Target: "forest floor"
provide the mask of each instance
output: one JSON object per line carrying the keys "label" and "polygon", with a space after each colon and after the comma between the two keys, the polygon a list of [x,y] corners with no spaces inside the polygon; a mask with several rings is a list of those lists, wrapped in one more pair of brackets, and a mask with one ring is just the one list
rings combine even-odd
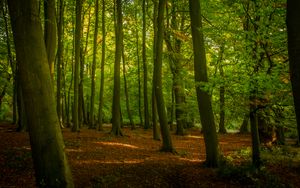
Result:
{"label": "forest floor", "polygon": [[[127,128],[122,129],[125,136],[121,137],[112,137],[109,133],[110,128],[108,124],[102,133],[91,129],[83,128],[79,133],[73,133],[68,129],[63,129],[67,155],[70,163],[76,187],[172,187],[280,187],[300,187],[300,164],[296,165],[286,158],[283,157],[281,161],[270,162],[267,158],[262,170],[258,172],[254,170],[246,163],[249,159],[251,142],[250,135],[233,134],[219,135],[220,150],[224,156],[224,163],[220,169],[208,169],[203,166],[205,155],[203,136],[197,129],[190,129],[185,137],[172,135],[173,141],[177,154],[165,153],[159,151],[162,142],[152,140],[152,131],[141,129],[131,130]],[[0,123],[0,187],[35,187],[34,173],[31,156],[28,133],[24,132],[20,133],[16,132],[16,127],[7,123]],[[292,158],[299,154],[298,149],[295,149]],[[283,153],[276,150],[278,155]],[[270,156],[275,155],[272,152]]]}

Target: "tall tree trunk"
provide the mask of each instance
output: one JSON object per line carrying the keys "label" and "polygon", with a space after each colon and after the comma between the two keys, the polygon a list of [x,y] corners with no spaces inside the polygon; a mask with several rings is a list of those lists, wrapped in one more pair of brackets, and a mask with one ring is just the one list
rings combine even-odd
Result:
{"label": "tall tree trunk", "polygon": [[55,106],[55,98],[53,90],[52,83],[47,57],[46,48],[44,43],[41,23],[38,14],[38,1],[34,0],[8,0],[11,17],[17,58],[19,62],[20,76],[23,98],[28,122],[30,141],[35,172],[37,185],[39,187],[74,187],[71,173],[64,150],[64,143]]}
{"label": "tall tree trunk", "polygon": [[75,58],[74,77],[74,93],[73,112],[73,124],[72,131],[74,132],[78,131],[80,126],[79,117],[79,111],[78,113],[79,107],[79,76],[80,54],[81,34],[82,26],[81,22],[82,4],[82,0],[76,0],[76,15],[75,34]]}
{"label": "tall tree trunk", "polygon": [[[155,93],[155,86],[153,81],[152,90],[152,111],[153,135],[153,139],[156,140],[160,140],[159,130],[157,120],[157,109]],[[153,49],[153,63],[156,57],[156,47],[157,29],[157,22],[158,6],[158,2],[157,0],[153,0],[154,5],[153,16],[153,26],[154,32]],[[154,79],[155,74],[153,73],[153,79],[151,80],[155,80]],[[154,72],[154,70],[152,71]]]}
{"label": "tall tree trunk", "polygon": [[287,20],[288,42],[288,51],[289,55],[290,73],[291,80],[294,100],[295,111],[297,123],[298,139],[298,144],[300,144],[300,54],[300,10],[300,3],[299,1],[287,0]]}
{"label": "tall tree trunk", "polygon": [[61,127],[63,123],[62,118],[62,106],[61,87],[62,72],[63,58],[63,49],[64,51],[63,44],[63,33],[64,15],[64,2],[65,1],[61,0],[59,2],[59,14],[58,21],[59,19],[58,26],[58,38],[57,61],[57,82],[56,101],[57,101],[56,106],[58,117],[60,121]]}
{"label": "tall tree trunk", "polygon": [[100,86],[99,103],[98,116],[98,120],[99,126],[98,124],[98,129],[100,132],[103,128],[102,124],[103,120],[103,110],[102,112],[103,107],[103,103],[104,85],[104,70],[106,46],[106,28],[105,23],[106,25],[105,12],[105,0],[102,0],[102,40],[102,52],[101,67],[101,71]]}
{"label": "tall tree trunk", "polygon": [[45,34],[44,34],[46,49],[51,76],[52,80],[54,80],[54,64],[56,52],[57,33],[56,17],[56,13],[55,0],[44,0],[44,18],[45,22],[44,25],[45,29],[44,30]]}
{"label": "tall tree trunk", "polygon": [[[223,134],[227,133],[225,126],[225,87],[226,86],[222,85],[221,84],[219,93],[220,97],[220,100],[219,98],[220,104],[220,116],[219,129],[219,133],[223,133]],[[224,73],[223,66],[221,65],[219,65],[219,70],[221,78],[225,79],[224,78]],[[221,63],[220,61],[219,63]]]}
{"label": "tall tree trunk", "polygon": [[124,86],[125,98],[126,106],[128,117],[130,121],[131,128],[132,130],[136,128],[135,127],[133,119],[131,114],[130,105],[129,98],[128,89],[126,75],[125,59],[124,48],[124,44],[122,47],[122,52],[123,68],[123,72]]}
{"label": "tall tree trunk", "polygon": [[143,24],[142,43],[142,54],[144,79],[143,78],[144,84],[143,82],[144,89],[143,87],[144,103],[144,122],[144,128],[147,129],[150,127],[149,107],[148,102],[148,84],[147,86],[148,80],[148,70],[146,52],[146,0],[143,0],[142,10],[143,12]]}
{"label": "tall tree trunk", "polygon": [[[10,32],[8,26],[8,19],[7,21],[8,13],[7,3],[5,0],[4,2],[0,2],[2,7],[1,10],[2,10],[5,28],[6,41],[7,53],[7,62],[8,62],[10,66],[12,71],[13,85],[13,124],[16,124],[17,122],[17,99],[16,80],[16,65],[13,61],[13,56],[11,51],[10,36]],[[10,76],[7,81],[8,81],[5,85],[0,96],[0,106],[1,108],[2,100],[4,97],[5,96],[9,81],[10,81],[11,77],[12,76]]]}
{"label": "tall tree trunk", "polygon": [[112,117],[112,128],[111,133],[116,136],[122,135],[121,128],[121,124],[120,103],[120,64],[122,52],[123,38],[123,34],[122,29],[123,31],[122,20],[122,1],[120,0],[116,0],[115,5],[116,16],[115,21],[115,34],[116,38],[115,51],[114,75],[114,83],[113,96]]}
{"label": "tall tree trunk", "polygon": [[99,15],[98,17],[99,11],[99,0],[96,0],[95,7],[95,13],[96,11],[95,18],[94,35],[93,52],[92,72],[91,79],[91,99],[90,110],[89,127],[95,127],[94,113],[95,91],[95,77],[96,63],[97,47],[98,29]]}
{"label": "tall tree trunk", "polygon": [[154,84],[154,88],[156,100],[157,109],[159,117],[162,138],[163,144],[161,150],[163,151],[170,152],[174,152],[174,150],[170,133],[168,125],[167,114],[165,107],[165,104],[163,96],[162,87],[162,55],[163,47],[164,25],[164,11],[166,4],[166,0],[159,0],[158,10],[157,23],[157,33],[155,53],[154,68],[154,81],[153,79]]}
{"label": "tall tree trunk", "polygon": [[199,87],[198,83],[207,83],[208,81],[206,61],[205,52],[204,41],[202,29],[202,22],[201,11],[200,0],[189,0],[189,4],[191,21],[192,33],[193,41],[194,61],[195,77],[195,81],[197,84],[196,88],[198,105],[202,127],[203,128],[204,138],[206,150],[206,165],[209,167],[217,167],[219,164],[218,141],[217,137],[216,128],[214,121],[214,117],[211,102],[211,98],[208,92],[204,91]]}

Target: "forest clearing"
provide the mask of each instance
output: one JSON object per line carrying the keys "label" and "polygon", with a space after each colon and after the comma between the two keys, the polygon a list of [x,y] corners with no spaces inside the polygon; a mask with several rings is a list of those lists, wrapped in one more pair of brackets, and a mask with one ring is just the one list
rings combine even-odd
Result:
{"label": "forest clearing", "polygon": [[0,165],[0,187],[39,187],[44,188],[105,187],[299,187],[300,133],[300,1],[292,0],[84,0],[0,0],[0,123]]}
{"label": "forest clearing", "polygon": [[[281,155],[277,152],[278,158],[270,161],[266,160],[264,165],[264,169],[259,176],[250,168],[250,154],[251,140],[249,134],[233,134],[219,135],[220,150],[224,157],[232,160],[232,165],[236,166],[225,165],[218,170],[204,167],[205,154],[203,136],[198,129],[190,129],[186,136],[180,136],[172,135],[177,154],[160,152],[160,141],[153,141],[151,130],[137,129],[132,131],[128,128],[123,128],[125,137],[112,137],[109,133],[110,125],[105,125],[105,131],[99,132],[92,129],[83,128],[77,133],[73,133],[68,129],[64,129],[63,133],[65,140],[66,152],[69,159],[74,179],[75,187],[114,187],[118,188],[129,187],[247,187],[300,187],[300,182],[299,178],[300,172],[295,162],[300,163],[300,152],[294,154],[287,152]],[[29,138],[27,133],[23,132],[19,133],[15,132],[16,126],[8,124],[0,123],[0,187],[36,187],[30,149]],[[266,154],[266,158],[273,153]],[[298,158],[291,161],[296,155]]]}

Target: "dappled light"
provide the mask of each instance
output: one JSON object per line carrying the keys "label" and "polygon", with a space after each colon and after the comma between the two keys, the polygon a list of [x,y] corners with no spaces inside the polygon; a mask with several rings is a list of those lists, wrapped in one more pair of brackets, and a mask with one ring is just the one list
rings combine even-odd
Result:
{"label": "dappled light", "polygon": [[133,145],[121,143],[111,142],[95,142],[96,144],[105,145],[111,146],[124,147],[134,149],[138,149],[139,147]]}

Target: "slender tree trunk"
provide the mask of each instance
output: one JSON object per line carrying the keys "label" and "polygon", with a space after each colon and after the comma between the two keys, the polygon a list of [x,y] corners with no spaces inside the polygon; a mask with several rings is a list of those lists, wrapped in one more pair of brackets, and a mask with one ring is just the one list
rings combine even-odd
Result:
{"label": "slender tree trunk", "polygon": [[[204,91],[198,86],[196,88],[198,105],[202,127],[203,131],[206,150],[206,165],[209,167],[218,167],[219,163],[218,141],[212,108],[211,102],[211,98],[208,92]],[[202,22],[201,11],[200,0],[189,0],[190,15],[191,19],[192,35],[193,39],[194,61],[195,77],[195,81],[197,84],[202,82],[206,83],[208,80],[205,54],[204,39],[202,29]]]}
{"label": "slender tree trunk", "polygon": [[71,173],[64,150],[64,143],[55,106],[55,98],[53,90],[52,83],[47,57],[46,48],[44,43],[41,23],[38,14],[38,1],[34,0],[11,0],[8,2],[12,23],[12,28],[13,32],[17,58],[19,62],[20,76],[23,98],[28,122],[31,147],[37,185],[39,187],[74,187]]}
{"label": "slender tree trunk", "polygon": [[[153,81],[152,92],[152,114],[153,132],[153,139],[156,140],[160,140],[160,136],[159,131],[157,120],[157,107],[155,93],[155,86]],[[156,57],[156,49],[157,31],[157,24],[158,6],[158,2],[157,0],[153,0],[154,5],[153,16],[153,26],[154,32],[153,49],[153,63]],[[155,75],[153,72],[153,79],[151,80],[154,80]],[[153,71],[154,73],[154,70]]]}
{"label": "slender tree trunk", "polygon": [[73,111],[73,124],[72,131],[75,132],[79,130],[80,124],[78,114],[79,116],[79,111],[78,113],[79,107],[79,77],[80,53],[81,33],[82,28],[81,23],[82,2],[82,0],[76,0],[76,16],[75,35],[75,58],[74,77],[74,92]]}
{"label": "slender tree trunk", "polygon": [[157,23],[157,33],[155,53],[154,68],[154,81],[153,79],[154,84],[154,88],[156,100],[157,109],[159,117],[161,132],[163,144],[161,150],[161,151],[170,152],[174,152],[174,150],[170,133],[168,125],[167,114],[165,107],[165,104],[163,96],[162,87],[162,56],[163,46],[164,24],[164,11],[166,4],[166,0],[159,0],[158,10]]}
{"label": "slender tree trunk", "polygon": [[146,52],[146,0],[143,0],[142,11],[143,9],[143,25],[142,44],[142,54],[144,79],[143,78],[144,84],[143,82],[144,89],[143,87],[144,101],[144,120],[145,118],[144,128],[147,129],[150,127],[149,107],[148,102],[148,70]]}
{"label": "slender tree trunk", "polygon": [[[222,85],[221,84],[219,94],[220,96],[220,100],[219,98],[220,104],[220,116],[219,129],[219,133],[223,133],[223,134],[227,133],[225,126],[225,87],[226,86]],[[220,65],[219,68],[221,78],[224,78],[224,73],[222,65]],[[220,61],[219,63],[221,63]]]}
{"label": "slender tree trunk", "polygon": [[300,144],[300,54],[300,10],[300,3],[299,1],[287,0],[287,19],[288,41],[288,50],[289,56],[290,74],[292,86],[292,88],[294,100],[295,111],[297,123],[298,139],[298,144]]}
{"label": "slender tree trunk", "polygon": [[111,133],[116,136],[122,135],[121,128],[121,124],[120,103],[120,64],[122,53],[123,38],[123,34],[122,29],[123,31],[122,20],[122,1],[120,0],[116,0],[115,7],[116,12],[115,17],[116,15],[115,22],[116,20],[115,27],[116,44],[115,53],[114,74],[114,82],[113,97],[112,118],[112,128]]}
{"label": "slender tree trunk", "polygon": [[98,129],[99,131],[103,130],[102,121],[103,123],[103,110],[102,112],[103,107],[103,103],[104,85],[104,67],[105,61],[106,37],[106,28],[105,23],[106,25],[105,12],[105,0],[102,0],[102,40],[102,53],[101,66],[101,70],[100,87],[99,103],[98,116],[98,124],[99,122]]}
{"label": "slender tree trunk", "polygon": [[61,0],[59,2],[59,14],[58,21],[59,19],[58,26],[58,38],[57,61],[57,82],[56,101],[57,101],[56,106],[58,117],[60,121],[61,126],[63,125],[62,116],[62,106],[61,87],[62,72],[63,58],[63,49],[64,51],[63,44],[63,33],[64,15],[64,2],[65,1]]}
{"label": "slender tree trunk", "polygon": [[98,29],[99,15],[98,17],[99,11],[99,0],[96,0],[95,7],[95,18],[94,35],[93,52],[92,72],[91,79],[91,99],[90,110],[89,127],[95,127],[94,113],[95,91],[95,77],[96,63],[97,47]]}
{"label": "slender tree trunk", "polygon": [[46,49],[47,53],[48,61],[50,69],[51,77],[53,81],[54,79],[54,64],[56,52],[57,33],[56,17],[56,13],[55,0],[44,0],[44,18],[45,22],[44,24],[45,30],[44,28],[45,35],[44,33]]}
{"label": "slender tree trunk", "polygon": [[122,47],[122,51],[123,67],[123,72],[124,86],[125,98],[126,106],[128,117],[130,121],[131,128],[132,130],[136,128],[135,127],[133,119],[131,114],[130,105],[129,98],[128,89],[126,75],[125,59],[124,48],[124,44]]}

